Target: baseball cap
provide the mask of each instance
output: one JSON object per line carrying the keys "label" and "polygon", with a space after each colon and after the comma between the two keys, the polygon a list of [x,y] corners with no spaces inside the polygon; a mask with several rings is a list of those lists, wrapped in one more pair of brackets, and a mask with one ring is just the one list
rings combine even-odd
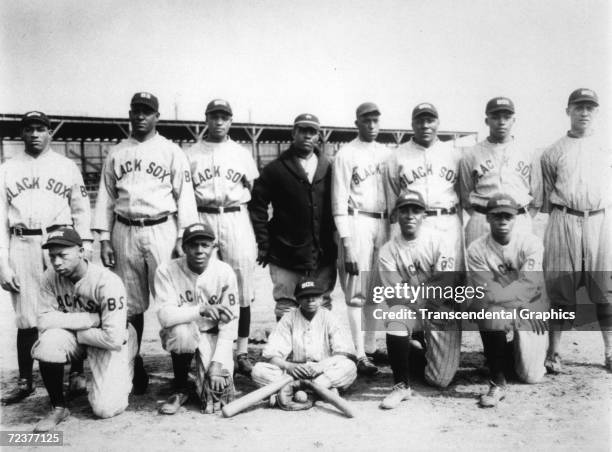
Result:
{"label": "baseball cap", "polygon": [[376,104],[372,102],[364,102],[357,107],[356,112],[356,117],[358,118],[363,115],[371,113],[376,113],[380,115],[380,110]]}
{"label": "baseball cap", "polygon": [[500,213],[502,212],[511,214],[516,215],[520,207],[516,202],[509,194],[500,193],[495,195],[488,201],[487,206],[487,213]]}
{"label": "baseball cap", "polygon": [[64,246],[68,247],[77,246],[82,246],[83,243],[81,238],[77,232],[73,228],[67,227],[63,227],[59,229],[48,234],[47,242],[42,245],[42,249],[47,249],[53,246]]}
{"label": "baseball cap", "polygon": [[298,299],[305,296],[312,295],[321,295],[326,292],[312,279],[306,279],[299,283],[296,287],[294,293],[295,297]]}
{"label": "baseball cap", "polygon": [[513,102],[509,98],[503,97],[495,97],[488,101],[485,112],[487,114],[499,111],[506,111],[510,112],[514,114],[515,112],[515,108]]}
{"label": "baseball cap", "polygon": [[405,193],[400,196],[396,201],[394,209],[396,210],[404,206],[409,205],[415,205],[420,207],[426,210],[426,205],[424,199],[420,193],[415,193],[409,192],[411,193]]}
{"label": "baseball cap", "polygon": [[438,118],[438,114],[437,110],[433,104],[429,103],[420,103],[413,109],[412,113],[412,117],[413,119],[423,114],[429,114],[435,117],[436,118]]}
{"label": "baseball cap", "polygon": [[320,125],[319,120],[316,116],[308,113],[304,113],[297,116],[294,121],[294,127],[297,126],[311,127],[317,129],[315,130],[320,130]]}
{"label": "baseball cap", "polygon": [[150,93],[146,92],[139,92],[134,94],[131,100],[130,106],[137,105],[143,105],[147,106],[151,108],[157,113],[159,107],[159,103],[157,97]]}
{"label": "baseball cap", "polygon": [[233,116],[233,113],[230,104],[226,100],[220,99],[215,99],[210,101],[206,107],[205,114],[209,114],[209,113],[217,111],[221,111]]}
{"label": "baseball cap", "polygon": [[21,120],[21,128],[31,123],[36,122],[43,124],[49,128],[52,126],[49,119],[44,112],[36,111],[31,111],[24,114]]}
{"label": "baseball cap", "polygon": [[574,103],[585,102],[589,102],[593,103],[598,106],[599,106],[598,96],[593,90],[585,88],[580,88],[573,91],[570,95],[568,101],[568,105]]}
{"label": "baseball cap", "polygon": [[207,225],[200,223],[195,223],[185,228],[183,233],[182,240],[183,244],[184,244],[195,238],[203,238],[211,240],[215,240],[215,235],[213,231]]}

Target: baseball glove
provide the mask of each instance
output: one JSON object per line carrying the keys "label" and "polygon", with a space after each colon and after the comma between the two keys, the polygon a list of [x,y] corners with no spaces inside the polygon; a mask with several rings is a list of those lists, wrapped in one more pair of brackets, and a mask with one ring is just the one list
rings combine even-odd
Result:
{"label": "baseball glove", "polygon": [[207,374],[200,394],[201,406],[201,412],[208,414],[221,411],[222,407],[234,400],[235,396],[235,389],[232,376],[227,369],[223,369],[220,363],[212,362]]}
{"label": "baseball glove", "polygon": [[311,409],[314,403],[310,396],[305,402],[296,402],[294,399],[294,394],[298,391],[305,391],[309,387],[300,380],[294,380],[279,390],[277,397],[277,401],[280,408],[286,411],[297,411]]}

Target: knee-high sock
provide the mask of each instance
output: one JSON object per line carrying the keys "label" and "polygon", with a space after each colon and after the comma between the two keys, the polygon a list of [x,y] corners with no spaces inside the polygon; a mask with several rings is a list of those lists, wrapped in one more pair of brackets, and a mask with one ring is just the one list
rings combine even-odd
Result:
{"label": "knee-high sock", "polygon": [[357,359],[365,356],[364,335],[362,329],[362,308],[359,307],[347,306],[347,310],[348,320],[352,337],[356,350]]}
{"label": "knee-high sock", "polygon": [[31,382],[32,378],[33,359],[31,356],[31,350],[38,337],[38,330],[35,328],[30,328],[26,329],[17,329],[17,352],[19,372],[20,378],[24,378]]}
{"label": "knee-high sock", "polygon": [[137,334],[138,352],[139,354],[143,334],[144,324],[144,314],[142,313],[129,317],[128,321],[134,328]]}
{"label": "knee-high sock", "polygon": [[481,331],[480,333],[483,344],[484,353],[490,373],[491,380],[498,385],[506,385],[506,379],[503,371],[506,357],[506,333],[502,331]]}
{"label": "knee-high sock", "polygon": [[237,354],[243,354],[248,352],[248,340],[250,331],[251,313],[250,306],[245,307],[240,307],[238,326],[237,350]]}
{"label": "knee-high sock", "polygon": [[175,388],[180,391],[187,391],[187,386],[188,374],[191,363],[193,357],[193,353],[184,353],[180,354],[172,352],[171,355],[174,375],[175,377]]}
{"label": "knee-high sock", "polygon": [[53,407],[59,407],[57,406],[66,407],[65,403],[63,389],[64,363],[52,363],[39,361],[39,367],[42,379],[47,390]]}
{"label": "knee-high sock", "polygon": [[394,383],[404,382],[408,386],[410,383],[410,340],[409,336],[399,336],[390,334],[386,334],[386,339],[387,349],[389,362],[393,373]]}

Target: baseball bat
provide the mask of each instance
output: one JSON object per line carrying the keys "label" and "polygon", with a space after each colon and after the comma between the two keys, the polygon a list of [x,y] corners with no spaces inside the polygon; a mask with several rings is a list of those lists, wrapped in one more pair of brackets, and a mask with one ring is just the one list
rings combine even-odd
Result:
{"label": "baseball bat", "polygon": [[269,397],[277,392],[289,382],[293,381],[293,377],[289,375],[286,375],[277,381],[260,388],[226,405],[222,409],[222,413],[224,417],[229,418],[245,410],[259,402]]}
{"label": "baseball bat", "polygon": [[349,418],[354,418],[354,413],[347,401],[338,395],[326,388],[318,384],[311,380],[304,380],[305,385],[315,392],[322,400],[331,404],[337,408],[345,415]]}

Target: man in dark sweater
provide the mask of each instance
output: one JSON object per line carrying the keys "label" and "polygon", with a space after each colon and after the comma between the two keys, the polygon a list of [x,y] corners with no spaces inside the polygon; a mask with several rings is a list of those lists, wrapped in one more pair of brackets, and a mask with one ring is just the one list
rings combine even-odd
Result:
{"label": "man in dark sweater", "polygon": [[[295,120],[292,134],[293,144],[265,167],[254,184],[249,210],[258,246],[257,262],[263,266],[269,263],[270,273],[273,284],[273,295],[276,302],[275,314],[278,320],[293,307],[297,307],[294,292],[296,285],[305,277],[315,279],[319,287],[325,288],[323,306],[331,310],[331,294],[336,280],[336,246],[333,235],[335,227],[331,207],[331,163],[318,147],[320,126],[318,118],[311,114],[301,114]],[[268,208],[271,203],[273,213],[269,219]]]}

